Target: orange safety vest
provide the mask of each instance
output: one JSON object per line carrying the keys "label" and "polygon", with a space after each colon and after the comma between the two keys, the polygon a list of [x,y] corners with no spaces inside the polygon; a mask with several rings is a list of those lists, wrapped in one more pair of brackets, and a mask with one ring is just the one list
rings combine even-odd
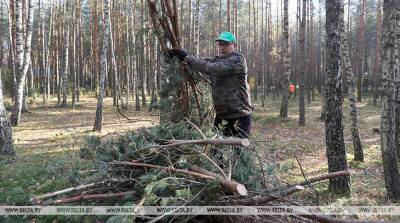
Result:
{"label": "orange safety vest", "polygon": [[290,84],[289,88],[289,92],[292,93],[294,93],[295,89],[295,85],[294,84]]}

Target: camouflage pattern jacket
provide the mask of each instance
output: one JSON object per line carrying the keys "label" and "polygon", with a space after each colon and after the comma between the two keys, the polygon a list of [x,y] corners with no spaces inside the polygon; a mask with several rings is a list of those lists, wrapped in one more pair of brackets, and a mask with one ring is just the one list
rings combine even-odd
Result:
{"label": "camouflage pattern jacket", "polygon": [[225,119],[230,119],[242,117],[251,114],[253,109],[251,105],[250,96],[250,88],[247,82],[247,66],[245,58],[241,54],[234,52],[229,56],[224,58],[220,57],[206,58],[199,58],[191,55],[185,56],[185,62],[193,69],[206,74],[209,75],[211,83],[214,106],[217,116],[217,117]]}

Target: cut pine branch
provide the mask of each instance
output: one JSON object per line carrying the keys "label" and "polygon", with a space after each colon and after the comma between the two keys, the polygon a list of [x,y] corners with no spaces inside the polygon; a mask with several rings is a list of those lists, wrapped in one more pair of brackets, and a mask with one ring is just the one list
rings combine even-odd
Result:
{"label": "cut pine branch", "polygon": [[242,184],[239,183],[235,181],[224,177],[218,174],[213,173],[206,170],[200,167],[196,166],[194,166],[190,167],[190,171],[191,170],[198,173],[205,175],[211,176],[215,178],[224,188],[232,192],[236,192],[243,196],[246,196],[248,193],[246,187]]}
{"label": "cut pine branch", "polygon": [[218,146],[220,145],[239,146],[249,147],[250,143],[249,139],[232,138],[224,139],[219,138],[215,139],[210,139],[190,140],[175,140],[167,141],[168,145],[164,145],[161,147],[167,147],[183,145],[191,145],[195,144],[202,145],[214,145]]}
{"label": "cut pine branch", "polygon": [[336,171],[338,172],[334,172],[325,174],[311,178],[308,179],[308,181],[303,181],[299,183],[293,184],[288,185],[288,187],[292,187],[298,185],[306,186],[306,185],[321,181],[325,180],[330,179],[341,176],[349,176],[350,174],[350,172],[348,171]]}
{"label": "cut pine branch", "polygon": [[276,192],[270,195],[258,195],[253,197],[241,199],[237,199],[219,202],[217,203],[220,204],[225,204],[246,205],[256,205],[265,204],[282,198],[299,191],[304,190],[304,186],[297,185],[283,190],[279,192]]}
{"label": "cut pine branch", "polygon": [[58,191],[52,192],[37,196],[32,197],[30,200],[30,201],[35,204],[39,204],[43,201],[42,200],[53,197],[63,194],[70,193],[74,193],[85,190],[85,189],[92,188],[92,187],[102,185],[108,182],[113,182],[118,180],[110,179],[109,180],[99,181],[101,182],[96,182],[88,184],[85,184],[74,187],[69,188]]}
{"label": "cut pine branch", "polygon": [[222,187],[233,193],[238,193],[241,195],[247,195],[247,190],[244,185],[228,179],[226,179],[219,175],[205,170],[198,167],[194,167],[190,168],[194,171],[179,169],[170,166],[168,167],[155,165],[151,164],[141,163],[122,161],[114,161],[114,162],[110,164],[119,165],[135,166],[139,167],[159,169],[163,171],[170,172],[180,173],[186,175],[192,176],[193,177],[197,177],[208,180],[214,180],[218,182],[222,185]]}
{"label": "cut pine branch", "polygon": [[65,204],[82,201],[95,200],[105,200],[114,198],[118,198],[130,196],[136,193],[132,191],[130,191],[128,192],[111,193],[107,194],[97,194],[85,195],[81,195],[70,197],[59,199],[46,203],[45,205],[60,205]]}

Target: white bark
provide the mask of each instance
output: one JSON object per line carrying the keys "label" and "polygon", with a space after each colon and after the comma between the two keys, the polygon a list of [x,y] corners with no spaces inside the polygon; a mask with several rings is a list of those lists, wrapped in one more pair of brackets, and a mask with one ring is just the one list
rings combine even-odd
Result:
{"label": "white bark", "polygon": [[33,7],[32,0],[29,0],[28,5],[28,10],[26,28],[26,37],[24,43],[24,36],[22,24],[22,0],[16,0],[16,56],[17,67],[16,72],[17,85],[16,90],[15,100],[11,116],[11,124],[16,127],[19,123],[21,114],[24,90],[24,86],[27,72],[30,65],[31,49],[32,30],[33,20]]}
{"label": "white bark", "polygon": [[103,108],[104,90],[105,78],[107,70],[107,60],[108,42],[110,38],[110,4],[109,0],[104,0],[104,20],[103,45],[101,57],[101,70],[99,84],[99,90],[97,104],[96,113],[96,117],[94,127],[94,131],[96,131],[101,132],[102,128],[103,114]]}

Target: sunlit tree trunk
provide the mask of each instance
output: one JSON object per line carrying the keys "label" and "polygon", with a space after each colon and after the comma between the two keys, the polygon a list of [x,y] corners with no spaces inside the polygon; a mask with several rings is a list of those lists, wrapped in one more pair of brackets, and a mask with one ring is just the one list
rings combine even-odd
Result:
{"label": "sunlit tree trunk", "polygon": [[342,62],[344,63],[345,71],[348,75],[349,89],[349,102],[350,110],[351,130],[353,142],[354,152],[354,160],[364,162],[364,158],[363,151],[359,134],[357,120],[357,109],[355,99],[355,79],[350,60],[347,39],[347,35],[344,23],[344,6],[343,3],[341,7],[340,22],[340,26],[341,46]]}
{"label": "sunlit tree trunk", "polygon": [[103,116],[103,110],[104,104],[103,106],[105,80],[107,69],[107,61],[108,47],[110,36],[110,4],[109,0],[104,0],[103,3],[104,10],[103,43],[101,58],[101,64],[100,71],[101,69],[99,84],[99,90],[97,100],[96,115],[94,127],[94,131],[101,132],[102,128]]}
{"label": "sunlit tree trunk", "polygon": [[383,7],[383,12],[382,59],[382,104],[381,127],[381,148],[383,161],[385,184],[388,196],[391,201],[400,201],[400,176],[398,166],[398,151],[396,140],[396,115],[399,116],[396,112],[396,97],[395,80],[399,81],[398,44],[398,39],[396,38],[396,34],[400,10],[400,3],[396,0],[384,0]]}
{"label": "sunlit tree trunk", "polygon": [[289,91],[288,91],[290,75],[290,64],[289,43],[289,25],[288,4],[288,0],[284,0],[284,8],[283,29],[283,39],[284,43],[283,47],[284,59],[284,68],[285,72],[283,80],[282,97],[282,102],[280,112],[280,116],[284,118],[288,117],[288,105]]}
{"label": "sunlit tree trunk", "polygon": [[22,8],[22,0],[16,0],[16,13],[16,53],[17,71],[16,75],[17,83],[15,98],[14,104],[11,116],[11,124],[16,127],[20,122],[22,106],[24,94],[24,86],[27,72],[30,65],[31,49],[32,30],[33,20],[33,3],[29,0],[28,4],[27,13],[26,31],[25,40],[24,37],[22,22],[23,11]]}
{"label": "sunlit tree trunk", "polygon": [[[326,153],[328,161],[328,168],[329,172],[348,170],[343,132],[343,128],[342,119],[343,115],[342,110],[342,88],[340,72],[340,18],[341,0],[326,0],[326,72],[326,117],[325,122],[326,144]],[[329,190],[334,193],[340,195],[350,195],[350,180],[349,175],[330,179],[329,186]]]}

